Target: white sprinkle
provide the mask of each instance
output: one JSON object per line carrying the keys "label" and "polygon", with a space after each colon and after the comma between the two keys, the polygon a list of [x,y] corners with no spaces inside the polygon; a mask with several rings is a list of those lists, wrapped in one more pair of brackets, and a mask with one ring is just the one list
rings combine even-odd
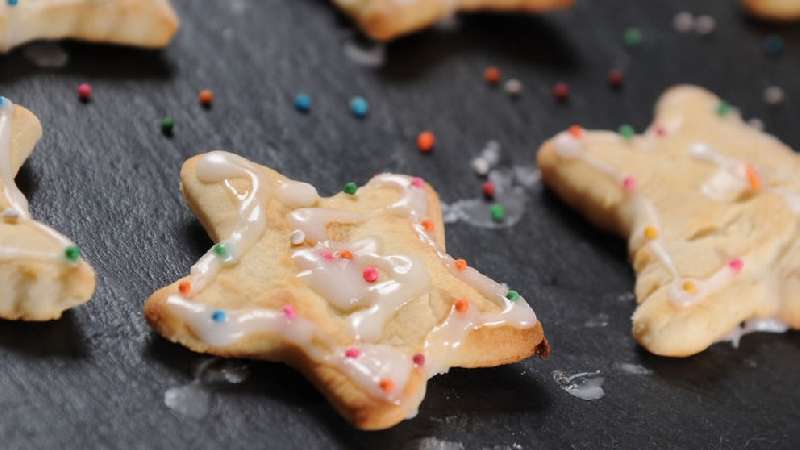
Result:
{"label": "white sprinkle", "polygon": [[505,84],[505,90],[509,95],[513,96],[517,96],[521,94],[522,90],[522,83],[517,79],[509,79]]}
{"label": "white sprinkle", "polygon": [[13,208],[8,208],[3,211],[2,216],[4,222],[10,224],[16,224],[20,217],[20,212]]}
{"label": "white sprinkle", "polygon": [[306,241],[305,240],[305,233],[301,230],[295,230],[291,233],[290,240],[291,244],[296,246],[301,244]]}
{"label": "white sprinkle", "polygon": [[748,121],[748,125],[755,129],[756,129],[760,131],[764,129],[764,125],[763,121],[757,118],[753,118]]}
{"label": "white sprinkle", "polygon": [[683,11],[678,13],[674,16],[673,23],[674,28],[679,32],[684,33],[691,31],[694,27],[694,18],[692,14],[685,11]]}
{"label": "white sprinkle", "polygon": [[784,92],[782,88],[778,86],[770,86],[765,89],[764,94],[764,99],[767,104],[772,105],[778,105],[784,102]]}
{"label": "white sprinkle", "polygon": [[480,176],[486,176],[490,169],[490,165],[488,161],[481,157],[477,157],[472,162],[472,166],[475,172]]}
{"label": "white sprinkle", "polygon": [[695,32],[702,35],[706,35],[710,34],[714,32],[716,28],[716,22],[714,18],[710,16],[706,15],[702,15],[697,17],[694,23],[694,28]]}

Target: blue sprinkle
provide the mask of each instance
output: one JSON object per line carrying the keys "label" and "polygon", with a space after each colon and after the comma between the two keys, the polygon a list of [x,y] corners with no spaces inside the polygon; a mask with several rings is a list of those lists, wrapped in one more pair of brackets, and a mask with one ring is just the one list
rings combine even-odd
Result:
{"label": "blue sprinkle", "polygon": [[18,0],[7,0],[7,4],[12,7],[17,5],[18,4]]}
{"label": "blue sprinkle", "polygon": [[367,115],[369,108],[367,101],[363,97],[357,96],[352,99],[350,103],[350,107],[352,112],[354,116],[360,119],[365,117]]}
{"label": "blue sprinkle", "polygon": [[779,35],[771,34],[766,37],[763,42],[763,46],[767,54],[774,56],[778,55],[782,53],[784,48],[784,44],[783,40]]}
{"label": "blue sprinkle", "polygon": [[226,315],[224,311],[220,310],[216,310],[212,313],[211,317],[212,321],[220,323],[226,321]]}
{"label": "blue sprinkle", "polygon": [[309,95],[301,93],[296,96],[294,101],[294,105],[297,110],[304,113],[309,111],[311,107],[312,103],[311,97]]}
{"label": "blue sprinkle", "polygon": [[6,104],[7,100],[4,96],[0,96],[0,107],[4,107]]}

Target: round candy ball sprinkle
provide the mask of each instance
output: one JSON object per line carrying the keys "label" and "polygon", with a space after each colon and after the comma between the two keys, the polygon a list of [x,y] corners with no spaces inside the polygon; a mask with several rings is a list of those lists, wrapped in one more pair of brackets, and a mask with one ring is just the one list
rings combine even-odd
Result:
{"label": "round candy ball sprinkle", "polygon": [[513,302],[519,300],[520,296],[520,295],[517,291],[513,290],[509,290],[506,295],[506,297],[508,300]]}
{"label": "round candy ball sprinkle", "polygon": [[675,30],[681,33],[686,33],[690,31],[695,28],[695,20],[693,15],[689,12],[685,11],[681,11],[674,16],[673,21],[673,26]]}
{"label": "round candy ball sprinkle", "polygon": [[608,82],[611,87],[617,89],[621,87],[623,83],[624,79],[624,75],[622,71],[618,69],[613,69],[609,71],[608,78]]}
{"label": "round candy ball sprinkle", "polygon": [[359,349],[354,347],[351,347],[347,349],[346,348],[344,356],[349,359],[354,359],[359,357],[361,353]]}
{"label": "round candy ball sprinkle", "polygon": [[428,153],[432,151],[435,145],[436,139],[434,133],[430,131],[422,131],[417,137],[417,146],[421,153]]}
{"label": "round candy ball sprinkle", "polygon": [[212,106],[214,99],[214,95],[213,91],[207,89],[203,89],[198,94],[198,100],[201,105],[206,108],[210,108]]}
{"label": "round candy ball sprinkle", "polygon": [[623,124],[625,125],[620,126],[618,131],[620,135],[623,139],[627,141],[631,140],[634,136],[635,135],[635,131],[633,127],[632,126],[628,124]]}
{"label": "round candy ball sprinkle", "polygon": [[640,44],[642,40],[642,35],[641,31],[637,28],[633,27],[628,27],[624,33],[623,38],[625,45],[631,47],[636,46]]}
{"label": "round candy ball sprinkle", "polygon": [[425,362],[425,357],[422,353],[418,353],[414,355],[413,354],[412,360],[413,364],[418,367],[424,366]]}
{"label": "round candy ball sprinkle", "polygon": [[485,158],[479,157],[472,160],[472,167],[476,174],[482,177],[486,176],[490,169],[490,164]]}
{"label": "round candy ball sprinkle", "polygon": [[484,74],[484,80],[490,85],[495,86],[500,83],[501,76],[501,72],[498,68],[493,66],[490,66],[485,69]]}
{"label": "round candy ball sprinkle", "polygon": [[379,274],[378,270],[374,267],[369,267],[365,268],[362,273],[363,278],[366,282],[371,283],[373,283],[378,280]]}
{"label": "round candy ball sprinkle", "polygon": [[191,293],[192,287],[191,283],[187,281],[183,281],[179,283],[179,291],[180,295],[184,297],[188,297]]}
{"label": "round candy ball sprinkle", "polygon": [[175,122],[173,118],[169,116],[162,119],[161,124],[161,129],[162,133],[166,136],[172,136],[174,133]]}
{"label": "round candy ball sprinkle", "polygon": [[368,102],[362,97],[358,96],[351,99],[350,103],[350,107],[351,111],[355,117],[360,119],[365,118],[369,110]]}
{"label": "round candy ball sprinkle", "polygon": [[379,381],[379,388],[386,394],[387,394],[391,393],[394,389],[395,385],[393,381],[388,378],[384,378]]}
{"label": "round candy ball sprinkle", "polygon": [[724,117],[731,113],[733,109],[731,105],[725,101],[720,101],[718,105],[717,104],[716,112],[720,117]]}
{"label": "round candy ball sprinkle", "polygon": [[490,181],[489,181],[482,183],[482,191],[483,195],[485,198],[490,199],[494,198],[494,197],[496,193],[496,187],[494,183]]}
{"label": "round candy ball sprinkle", "polygon": [[83,103],[87,103],[91,100],[92,94],[92,86],[88,83],[83,83],[78,86],[78,96],[79,100]]}
{"label": "round candy ball sprinkle", "polygon": [[763,45],[765,51],[768,55],[772,56],[776,56],[780,55],[783,51],[784,47],[783,39],[778,35],[772,34],[764,38]]}
{"label": "round candy ball sprinkle", "polygon": [[454,261],[454,265],[458,271],[465,271],[468,266],[467,260],[459,258]]}
{"label": "round candy ball sprinkle", "polygon": [[64,256],[66,260],[72,263],[78,262],[81,257],[81,252],[78,246],[73,245],[65,248],[64,252]]}
{"label": "round candy ball sprinkle", "polygon": [[12,7],[17,5],[18,4],[18,0],[7,0],[7,4]]}
{"label": "round candy ball sprinkle", "polygon": [[310,111],[312,104],[312,100],[310,96],[301,92],[300,94],[296,95],[294,101],[294,106],[297,111],[304,113],[306,113]]}
{"label": "round candy ball sprinkle", "polygon": [[305,240],[305,234],[303,231],[298,229],[293,231],[290,236],[290,241],[292,245],[296,246],[301,244],[306,241]]}
{"label": "round candy ball sprinkle", "polygon": [[513,97],[519,96],[523,90],[522,83],[517,79],[509,79],[505,84],[504,88],[506,93]]}
{"label": "round candy ball sprinkle", "polygon": [[743,268],[744,263],[743,262],[740,258],[733,258],[728,264],[731,270],[737,273],[740,272]]}
{"label": "round candy ball sprinkle", "polygon": [[228,250],[227,246],[223,243],[217,243],[212,247],[212,251],[215,256],[222,258],[227,258],[229,253]]}
{"label": "round candy ball sprinkle", "polygon": [[347,182],[344,186],[343,190],[346,194],[350,195],[354,195],[358,192],[358,187],[356,183],[354,182]]}
{"label": "round candy ball sprinkle", "polygon": [[293,320],[297,315],[296,309],[290,304],[289,304],[282,306],[282,312],[285,318],[289,320]]}
{"label": "round candy ball sprinkle", "polygon": [[701,35],[708,35],[714,32],[716,28],[716,22],[714,18],[710,16],[706,15],[698,16],[694,22],[694,31]]}
{"label": "round candy ball sprinkle", "polygon": [[225,321],[226,319],[226,314],[224,311],[220,310],[214,310],[211,316],[211,319],[215,322],[220,323]]}
{"label": "round candy ball sprinkle", "polygon": [[491,219],[496,222],[502,222],[505,218],[506,213],[505,212],[505,207],[501,204],[497,203],[490,206],[489,210]]}
{"label": "round candy ball sprinkle", "polygon": [[783,103],[784,99],[784,92],[782,88],[778,86],[770,86],[765,89],[764,94],[764,100],[768,105],[775,106]]}
{"label": "round candy ball sprinkle", "polygon": [[763,121],[757,118],[752,118],[747,122],[749,126],[750,126],[755,129],[761,131],[764,129],[764,125]]}
{"label": "round candy ball sprinkle", "polygon": [[465,299],[459,299],[455,301],[454,306],[456,311],[460,313],[466,313],[469,309],[470,305],[468,301]]}
{"label": "round candy ball sprinkle", "polygon": [[565,102],[569,97],[570,93],[570,89],[569,85],[563,82],[557,82],[553,87],[552,92],[556,100],[560,102]]}

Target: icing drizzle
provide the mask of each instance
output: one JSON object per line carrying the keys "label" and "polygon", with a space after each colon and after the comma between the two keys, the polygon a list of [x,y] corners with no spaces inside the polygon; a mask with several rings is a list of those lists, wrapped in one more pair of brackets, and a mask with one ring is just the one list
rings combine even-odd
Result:
{"label": "icing drizzle", "polygon": [[[402,195],[395,203],[369,214],[312,207],[320,199],[313,187],[304,183],[280,181],[274,186],[267,186],[252,163],[233,154],[217,151],[202,156],[197,167],[197,178],[204,183],[225,183],[239,202],[239,220],[230,236],[218,243],[193,267],[189,278],[191,289],[169,297],[166,304],[184,319],[198,338],[215,347],[229,346],[246,337],[263,333],[279,335],[287,342],[302,348],[304,352],[316,361],[334,366],[376,398],[398,402],[412,371],[423,365],[426,378],[445,371],[456,361],[454,355],[469,332],[480,327],[508,325],[519,328],[530,328],[537,324],[536,315],[524,299],[470,267],[461,267],[439,247],[426,228],[429,212],[429,198],[425,183],[419,178],[386,174],[375,177],[367,186],[377,188],[386,187],[398,190]],[[213,280],[225,264],[234,264],[264,234],[266,227],[264,204],[270,194],[292,209],[288,218],[294,230],[289,238],[292,245],[304,245],[290,254],[299,272],[296,276],[343,315],[355,346],[346,348],[333,345],[334,340],[312,322],[299,316],[291,305],[285,305],[282,310],[251,308],[240,310],[224,310],[193,302],[188,297],[197,294]],[[429,333],[422,347],[424,353],[410,355],[395,347],[377,344],[382,336],[385,323],[407,303],[428,294],[431,288],[431,280],[425,262],[413,255],[383,255],[381,239],[372,236],[351,243],[328,240],[328,227],[331,223],[355,224],[381,214],[395,214],[407,217],[420,240],[430,246],[450,272],[501,307],[499,312],[481,312],[475,307],[462,312],[453,308],[447,318]],[[249,191],[241,195],[231,184],[232,179],[248,179],[250,184]]]}

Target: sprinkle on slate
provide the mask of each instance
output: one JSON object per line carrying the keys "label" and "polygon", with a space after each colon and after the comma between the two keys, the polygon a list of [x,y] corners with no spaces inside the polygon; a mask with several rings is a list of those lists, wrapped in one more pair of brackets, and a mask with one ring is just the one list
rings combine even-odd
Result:
{"label": "sprinkle on slate", "polygon": [[504,88],[507,94],[513,97],[519,96],[522,92],[523,87],[521,82],[517,79],[509,79],[505,84]]}
{"label": "sprinkle on slate", "polygon": [[198,100],[201,105],[206,108],[210,108],[212,106],[214,99],[214,95],[213,91],[206,89],[199,91]]}
{"label": "sprinkle on slate", "polygon": [[310,96],[303,93],[301,93],[295,96],[294,103],[294,108],[300,112],[306,113],[310,111],[312,105],[312,101]]}
{"label": "sprinkle on slate", "polygon": [[569,85],[563,82],[557,82],[553,87],[552,92],[556,100],[560,102],[566,102],[569,97],[570,93],[570,89]]}
{"label": "sprinkle on slate", "polygon": [[226,319],[226,314],[224,311],[220,310],[216,310],[211,314],[211,319],[215,322],[220,323],[225,321]]}
{"label": "sprinkle on slate", "polygon": [[87,103],[91,101],[92,93],[92,86],[87,83],[83,83],[78,86],[78,96],[79,100],[83,103]]}
{"label": "sprinkle on slate", "polygon": [[514,290],[509,290],[506,295],[507,299],[513,302],[519,300],[520,296],[518,292]]}
{"label": "sprinkle on slate", "polygon": [[783,103],[784,99],[784,92],[782,88],[778,86],[770,86],[765,89],[764,94],[764,100],[768,105],[775,106]]}
{"label": "sprinkle on slate", "polygon": [[64,255],[68,262],[74,263],[78,261],[81,257],[81,252],[79,247],[73,245],[67,247],[64,251]]}
{"label": "sprinkle on slate", "polygon": [[732,110],[732,106],[728,103],[724,101],[720,101],[716,108],[716,112],[720,117],[724,117],[728,115]]}
{"label": "sprinkle on slate", "polygon": [[640,44],[642,40],[642,34],[639,29],[634,27],[630,27],[625,30],[624,35],[624,44],[630,47],[636,46]]}
{"label": "sprinkle on slate", "polygon": [[163,134],[168,137],[174,135],[175,120],[171,117],[164,117],[161,122],[161,129]]}
{"label": "sprinkle on slate", "polygon": [[484,79],[490,86],[495,86],[499,84],[501,77],[501,72],[497,67],[491,66],[485,69],[484,74]]}
{"label": "sprinkle on slate", "polygon": [[716,22],[714,18],[708,15],[702,15],[698,16],[694,22],[694,31],[701,35],[708,35],[714,32],[716,28]]}
{"label": "sprinkle on slate", "polygon": [[608,82],[611,87],[617,89],[621,87],[624,79],[624,75],[622,71],[618,69],[613,69],[609,71],[608,78]]}
{"label": "sprinkle on slate", "polygon": [[681,33],[686,33],[692,30],[695,26],[694,21],[694,17],[691,13],[686,11],[683,11],[676,14],[673,19],[673,26],[675,30]]}
{"label": "sprinkle on slate", "polygon": [[618,131],[622,138],[627,141],[631,140],[634,136],[635,132],[634,128],[630,125],[629,124],[625,124],[621,126],[620,126]]}
{"label": "sprinkle on slate", "polygon": [[775,34],[771,34],[764,38],[763,45],[765,51],[768,55],[773,56],[778,56],[783,52],[784,46],[783,40],[780,36]]}
{"label": "sprinkle on slate", "polygon": [[358,96],[353,98],[350,102],[350,107],[351,111],[356,118],[362,119],[367,115],[369,108],[367,101],[362,97]]}
{"label": "sprinkle on slate", "polygon": [[354,182],[347,182],[344,186],[343,190],[346,194],[351,195],[355,195],[358,190],[358,185]]}
{"label": "sprinkle on slate", "polygon": [[486,199],[490,199],[494,198],[496,192],[496,188],[494,183],[489,181],[482,183],[482,191],[483,195]]}
{"label": "sprinkle on slate", "polygon": [[489,209],[490,215],[492,220],[496,222],[502,222],[505,218],[505,209],[503,205],[497,203],[490,206],[490,211]]}
{"label": "sprinkle on slate", "polygon": [[423,131],[418,135],[417,140],[417,146],[421,153],[428,153],[432,151],[435,145],[436,140],[433,132],[429,131]]}

